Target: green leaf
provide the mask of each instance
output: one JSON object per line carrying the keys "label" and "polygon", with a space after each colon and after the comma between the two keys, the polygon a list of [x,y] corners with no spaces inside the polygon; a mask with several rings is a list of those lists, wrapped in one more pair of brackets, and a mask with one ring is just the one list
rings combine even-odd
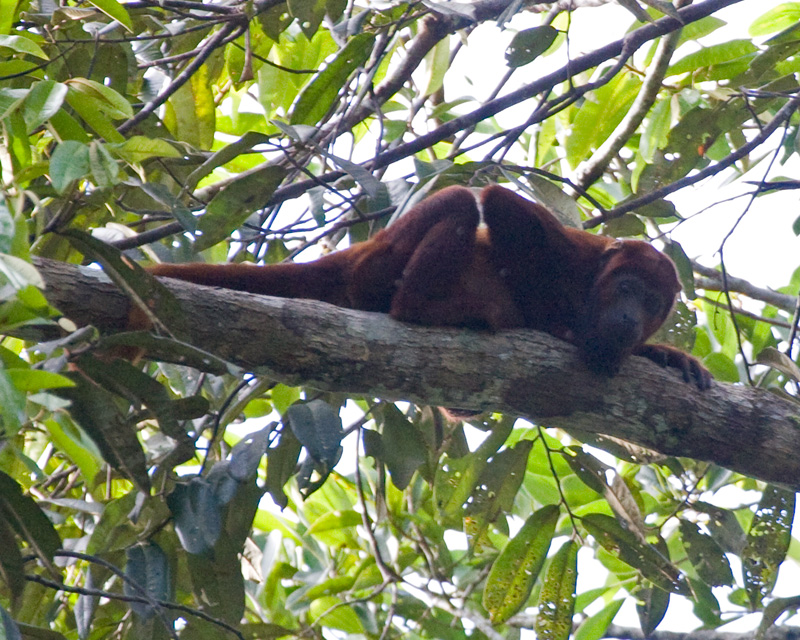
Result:
{"label": "green leaf", "polygon": [[290,427],[297,437],[313,458],[329,469],[335,465],[341,454],[341,441],[344,436],[341,420],[338,413],[325,401],[319,399],[308,402],[295,404],[288,409],[286,413]]}
{"label": "green leaf", "polygon": [[8,373],[4,370],[0,370],[0,416],[8,436],[16,434],[19,430],[23,421],[25,420],[25,412],[26,400],[24,395],[21,391],[17,389]]}
{"label": "green leaf", "polygon": [[0,89],[0,120],[4,120],[16,110],[22,104],[29,93],[28,89],[9,88],[5,87]]}
{"label": "green leaf", "polygon": [[94,131],[108,142],[117,143],[123,143],[125,139],[116,129],[114,125],[104,111],[106,104],[92,96],[70,87],[67,96],[67,102],[75,111]]}
{"label": "green leaf", "polygon": [[751,604],[754,610],[760,607],[764,599],[770,595],[777,579],[778,571],[786,556],[791,539],[792,524],[795,510],[796,497],[795,492],[768,484],[762,495],[748,533],[745,547],[741,554],[745,588]]}
{"label": "green leaf", "polygon": [[[642,631],[645,637],[650,637],[661,622],[668,608],[670,597],[670,593],[654,586],[649,586],[640,590],[635,593],[637,600],[636,608],[639,620]],[[646,584],[650,585],[649,581]]]}
{"label": "green leaf", "polygon": [[605,514],[591,513],[581,518],[582,523],[599,544],[620,560],[640,571],[642,575],[660,588],[674,593],[687,594],[687,585],[683,575],[669,560],[652,546],[639,540],[633,532],[620,526],[616,519]]}
{"label": "green leaf", "polygon": [[29,38],[22,36],[0,35],[0,48],[8,48],[18,53],[27,54],[32,55],[47,60],[48,57],[38,44]]}
{"label": "green leaf", "polygon": [[528,518],[520,530],[507,544],[493,564],[488,577],[483,595],[483,605],[489,613],[492,624],[502,624],[522,608],[528,599],[546,558],[559,515],[559,508],[555,505],[547,505],[537,511]]}
{"label": "green leaf", "polygon": [[200,554],[210,549],[216,544],[222,529],[222,519],[221,508],[214,487],[204,478],[194,477],[187,483],[177,484],[174,490],[167,498],[167,503],[174,517],[174,526],[182,547],[190,554]]}
{"label": "green leaf", "polygon": [[78,77],[66,81],[70,89],[80,93],[93,100],[96,106],[112,118],[128,118],[133,117],[133,110],[129,102],[121,95],[117,91],[98,82],[84,78]]}
{"label": "green leaf", "polygon": [[362,516],[359,512],[353,510],[337,511],[339,510],[325,513],[313,522],[307,531],[307,535],[312,535],[323,532],[328,531],[346,528],[350,528],[362,525],[363,521]]}
{"label": "green leaf", "polygon": [[527,65],[549,49],[558,36],[558,31],[550,25],[543,25],[519,31],[514,37],[505,52],[506,63],[510,67],[515,68]]}
{"label": "green leaf", "polygon": [[51,565],[57,551],[62,547],[62,542],[52,523],[32,498],[24,494],[21,487],[14,478],[0,471],[0,513],[2,517],[30,547],[37,556],[55,575],[59,572]]}
{"label": "green leaf", "polygon": [[119,169],[116,162],[104,145],[96,141],[92,141],[89,145],[89,162],[93,178],[96,185],[101,188],[109,188],[116,185],[119,173]]}
{"label": "green leaf", "polygon": [[781,31],[794,26],[800,21],[800,3],[790,2],[792,3],[784,3],[772,8],[752,22],[748,31],[751,36],[761,36]]}
{"label": "green leaf", "polygon": [[93,441],[101,452],[105,461],[113,468],[124,474],[142,490],[149,489],[149,480],[145,455],[134,428],[127,421],[116,403],[117,397],[77,371],[68,375],[77,385],[57,389],[55,394],[72,402],[71,415],[75,421]]}
{"label": "green leaf", "polygon": [[216,106],[209,76],[208,65],[204,65],[191,76],[190,80],[181,86],[169,99],[164,119],[165,123],[175,138],[199,149],[210,149],[214,142],[214,135],[216,128]]}
{"label": "green leaf", "polygon": [[206,177],[215,169],[233,160],[240,155],[249,151],[255,146],[269,141],[270,137],[262,133],[249,131],[234,142],[225,146],[221,149],[213,154],[196,169],[190,173],[186,180],[186,187],[187,191],[193,190],[202,178]]}
{"label": "green leaf", "polygon": [[[169,559],[159,545],[152,541],[147,541],[134,546],[126,550],[127,560],[125,570],[125,575],[127,579],[123,584],[123,589],[126,596],[147,597],[157,601],[169,600],[171,593],[171,575]],[[153,616],[156,612],[156,608],[150,604],[139,602],[130,602],[129,606],[134,613],[145,620]]]}
{"label": "green leaf", "polygon": [[572,629],[572,619],[575,608],[575,594],[577,578],[577,554],[580,546],[573,540],[568,540],[552,558],[541,590],[539,602],[539,613],[534,626],[538,640],[568,640]]}
{"label": "green leaf", "polygon": [[574,636],[574,640],[599,640],[604,637],[606,631],[624,602],[623,599],[613,601],[596,614],[585,620],[580,626]]}
{"label": "green leaf", "polygon": [[421,95],[424,96],[430,96],[442,87],[445,75],[450,66],[450,39],[446,37],[438,41],[431,51],[429,51],[425,58],[428,75],[427,83]]}
{"label": "green leaf", "polygon": [[777,350],[773,347],[766,347],[759,352],[756,361],[757,363],[769,366],[781,372],[795,381],[800,382],[800,369],[796,363],[786,354]]}
{"label": "green leaf", "polygon": [[[18,599],[22,594],[26,584],[24,563],[14,531],[6,519],[0,519],[0,543],[4,552],[0,555],[0,584],[4,585],[14,599]],[[8,637],[2,633],[2,628],[0,628],[0,637],[4,640]],[[4,513],[1,505],[0,507],[0,514]]]}
{"label": "green leaf", "polygon": [[5,253],[11,253],[13,248],[15,233],[15,224],[7,205],[4,200],[0,197],[0,252]]}
{"label": "green leaf", "polygon": [[74,386],[74,382],[68,378],[57,373],[42,370],[26,369],[7,369],[7,372],[14,385],[21,391],[28,392],[40,390]]}
{"label": "green leaf", "polygon": [[733,578],[729,562],[722,549],[712,537],[701,532],[698,524],[685,520],[680,520],[681,537],[689,558],[702,580],[710,586],[729,586],[733,584]]}
{"label": "green leaf", "polygon": [[216,194],[207,207],[206,212],[198,221],[198,231],[202,232],[202,236],[197,239],[194,249],[198,252],[211,247],[229,236],[232,232],[240,227],[253,211],[265,206],[286,175],[286,171],[283,167],[269,165],[251,173],[244,174],[226,186],[223,190]]}
{"label": "green leaf", "polygon": [[712,374],[714,378],[720,381],[734,383],[739,382],[740,378],[739,371],[733,360],[725,354],[720,352],[714,352],[702,360],[704,364]]}
{"label": "green leaf", "polygon": [[133,164],[138,164],[150,158],[157,157],[177,158],[181,157],[181,153],[171,144],[166,140],[159,138],[151,138],[144,136],[132,136],[120,144],[108,145],[122,158],[126,161]]}
{"label": "green leaf", "polygon": [[291,114],[290,124],[300,124],[315,125],[319,123],[328,112],[337,98],[341,89],[345,86],[353,71],[364,64],[370,55],[375,38],[374,34],[364,33],[353,37],[331,62],[325,66],[303,90],[298,97]]}
{"label": "green leaf", "polygon": [[130,17],[126,9],[115,0],[87,0],[94,6],[109,17],[123,25],[127,31],[133,33],[133,25]]}
{"label": "green leaf", "polygon": [[340,630],[349,635],[365,634],[365,629],[354,609],[335,596],[324,596],[313,601],[309,608],[309,616],[313,624]]}
{"label": "green leaf", "polygon": [[571,130],[566,142],[567,158],[571,166],[575,167],[591,155],[593,149],[598,148],[611,134],[629,110],[641,87],[641,79],[630,73],[622,73],[594,92],[594,97],[583,102],[574,119]]}
{"label": "green leaf", "polygon": [[751,40],[740,39],[706,47],[700,50],[689,54],[671,66],[667,72],[667,77],[678,75],[695,71],[735,60],[744,56],[758,52],[758,49]]}
{"label": "green leaf", "polygon": [[408,486],[414,474],[425,462],[427,458],[427,451],[423,439],[416,434],[414,425],[393,405],[387,405],[383,410],[382,433],[380,437],[381,444],[379,458],[386,465],[393,483],[398,488],[402,490]]}
{"label": "green leaf", "polygon": [[23,115],[29,133],[48,120],[60,110],[68,92],[68,87],[64,84],[50,80],[35,83],[25,99]]}
{"label": "green leaf", "polygon": [[315,35],[324,17],[326,10],[326,0],[288,0],[287,3],[290,14],[297,19],[300,28],[305,36],[310,39]]}

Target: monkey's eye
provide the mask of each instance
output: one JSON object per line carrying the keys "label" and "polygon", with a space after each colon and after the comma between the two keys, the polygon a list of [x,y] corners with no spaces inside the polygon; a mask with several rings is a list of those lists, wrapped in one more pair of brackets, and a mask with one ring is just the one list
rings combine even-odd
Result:
{"label": "monkey's eye", "polygon": [[662,302],[661,297],[651,293],[645,296],[644,301],[645,310],[649,315],[656,316],[661,312],[662,306]]}

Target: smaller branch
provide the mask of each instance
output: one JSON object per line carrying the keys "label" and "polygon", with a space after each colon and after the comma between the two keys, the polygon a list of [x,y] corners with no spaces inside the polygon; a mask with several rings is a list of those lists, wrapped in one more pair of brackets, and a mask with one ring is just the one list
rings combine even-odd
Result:
{"label": "smaller branch", "polygon": [[[753,299],[761,301],[789,312],[793,312],[796,305],[796,298],[793,296],[758,287],[743,279],[727,275],[727,284],[728,290],[743,294]],[[713,291],[723,291],[725,286],[722,273],[713,268],[707,267],[693,260],[691,262],[693,270],[705,278],[696,282],[700,288]]]}
{"label": "smaller branch", "polygon": [[586,189],[602,175],[608,165],[624,146],[643,121],[656,100],[671,60],[679,41],[683,29],[678,29],[665,36],[658,46],[654,59],[648,67],[644,82],[632,106],[613,133],[577,171],[575,181],[582,189]]}
{"label": "smaller branch", "polygon": [[184,84],[188,81],[191,77],[205,62],[218,47],[222,45],[229,36],[238,37],[248,27],[239,24],[227,23],[215,34],[209,40],[194,60],[189,63],[154,99],[149,102],[132,118],[121,124],[118,128],[118,132],[124,134],[143,121],[158,108],[162,105]]}
{"label": "smaller branch", "polygon": [[[764,322],[770,325],[790,330],[791,326],[789,323],[774,319],[764,317],[737,307],[733,307],[732,311],[737,315],[752,319],[759,322]],[[727,302],[722,302],[710,298],[706,296],[702,296],[698,298],[704,301],[704,302],[717,308],[730,312],[731,310]],[[701,288],[705,288],[700,285]]]}
{"label": "smaller branch", "polygon": [[780,109],[769,123],[762,128],[761,132],[750,141],[718,162],[640,197],[629,201],[615,208],[608,211],[603,215],[586,221],[583,226],[587,229],[595,227],[609,220],[620,217],[629,212],[663,198],[687,186],[697,183],[722,171],[748,155],[767,140],[778,128],[791,117],[800,105],[800,92],[792,95],[790,100]]}

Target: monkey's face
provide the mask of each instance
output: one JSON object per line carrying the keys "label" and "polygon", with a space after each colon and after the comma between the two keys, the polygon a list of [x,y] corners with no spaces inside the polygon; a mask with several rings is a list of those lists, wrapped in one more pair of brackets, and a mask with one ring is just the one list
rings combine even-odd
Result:
{"label": "monkey's face", "polygon": [[627,270],[616,270],[603,274],[596,283],[587,301],[579,344],[584,360],[589,368],[596,373],[612,376],[617,373],[622,361],[634,348],[643,343],[657,330],[668,314],[673,300],[666,300],[662,292],[641,275]]}

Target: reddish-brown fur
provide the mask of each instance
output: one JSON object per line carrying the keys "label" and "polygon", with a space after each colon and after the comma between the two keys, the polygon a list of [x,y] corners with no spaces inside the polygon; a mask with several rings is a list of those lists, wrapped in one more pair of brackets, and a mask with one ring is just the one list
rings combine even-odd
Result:
{"label": "reddish-brown fur", "polygon": [[644,344],[665,320],[681,287],[671,260],[647,243],[633,240],[621,241],[562,226],[545,208],[501,187],[489,186],[480,193],[485,227],[479,227],[480,215],[473,193],[464,187],[448,187],[421,202],[398,221],[369,240],[311,262],[263,266],[246,265],[162,264],[150,268],[152,273],[198,283],[282,297],[317,299],[348,308],[390,313],[395,319],[427,325],[480,327],[495,330],[522,327],[542,330],[576,344],[589,368],[599,373],[614,375],[627,354],[641,355],[661,364],[680,369],[687,381],[693,380],[703,389],[711,385],[711,376],[696,359],[670,346]]}

